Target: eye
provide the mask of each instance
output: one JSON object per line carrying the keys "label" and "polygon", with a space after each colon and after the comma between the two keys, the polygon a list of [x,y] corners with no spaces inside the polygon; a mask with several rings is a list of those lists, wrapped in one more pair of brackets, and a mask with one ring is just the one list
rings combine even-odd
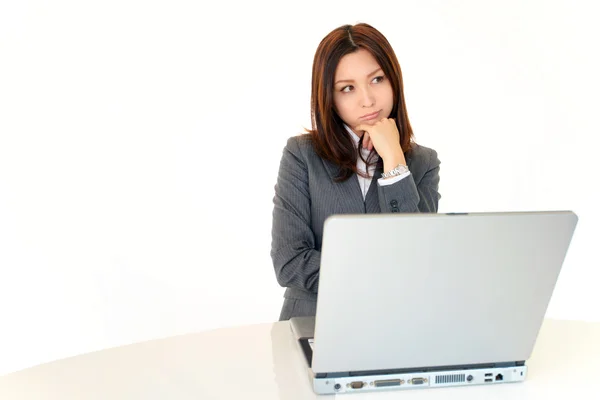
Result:
{"label": "eye", "polygon": [[378,76],[374,78],[372,82],[376,83],[380,83],[384,80],[384,76]]}
{"label": "eye", "polygon": [[349,85],[344,87],[339,91],[347,93],[351,91],[353,88],[353,86],[351,85]]}

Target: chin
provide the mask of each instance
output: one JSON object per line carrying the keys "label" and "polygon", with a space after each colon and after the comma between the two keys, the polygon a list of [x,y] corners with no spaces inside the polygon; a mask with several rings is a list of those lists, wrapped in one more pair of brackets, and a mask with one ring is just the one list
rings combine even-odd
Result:
{"label": "chin", "polygon": [[357,125],[361,124],[366,125],[373,125],[380,120],[374,119],[373,120],[369,120],[365,121],[359,120],[357,123]]}

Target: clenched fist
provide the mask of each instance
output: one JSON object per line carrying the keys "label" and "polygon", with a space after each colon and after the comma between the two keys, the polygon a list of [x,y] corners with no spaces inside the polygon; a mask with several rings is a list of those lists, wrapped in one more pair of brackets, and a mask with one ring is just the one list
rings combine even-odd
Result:
{"label": "clenched fist", "polygon": [[354,128],[355,132],[364,131],[363,142],[363,146],[370,150],[374,148],[382,159],[384,163],[384,172],[390,171],[400,164],[406,165],[404,154],[400,144],[400,136],[394,119],[390,118],[383,118],[372,125],[362,124],[358,125]]}

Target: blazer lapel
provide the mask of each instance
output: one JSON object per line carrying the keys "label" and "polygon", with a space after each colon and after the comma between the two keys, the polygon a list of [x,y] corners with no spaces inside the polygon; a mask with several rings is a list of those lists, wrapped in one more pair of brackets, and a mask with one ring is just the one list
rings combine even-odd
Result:
{"label": "blazer lapel", "polygon": [[381,159],[379,159],[376,165],[373,177],[365,198],[365,209],[366,213],[381,213],[380,209],[378,195],[378,186],[377,181],[381,176],[383,172],[383,163]]}
{"label": "blazer lapel", "polygon": [[359,185],[357,176],[355,175],[342,182],[335,182],[334,179],[337,175],[339,171],[339,167],[328,161],[322,160],[331,180],[333,185],[337,190],[339,202],[344,213],[365,213],[365,208],[361,189]]}

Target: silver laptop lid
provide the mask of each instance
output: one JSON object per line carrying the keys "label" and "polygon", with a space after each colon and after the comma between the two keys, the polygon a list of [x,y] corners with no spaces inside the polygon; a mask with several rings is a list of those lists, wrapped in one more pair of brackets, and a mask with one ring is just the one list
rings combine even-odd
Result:
{"label": "silver laptop lid", "polygon": [[530,356],[577,222],[577,216],[569,211],[544,212],[448,214],[394,214],[338,215],[325,220],[312,368],[315,373],[323,373],[523,361]]}

